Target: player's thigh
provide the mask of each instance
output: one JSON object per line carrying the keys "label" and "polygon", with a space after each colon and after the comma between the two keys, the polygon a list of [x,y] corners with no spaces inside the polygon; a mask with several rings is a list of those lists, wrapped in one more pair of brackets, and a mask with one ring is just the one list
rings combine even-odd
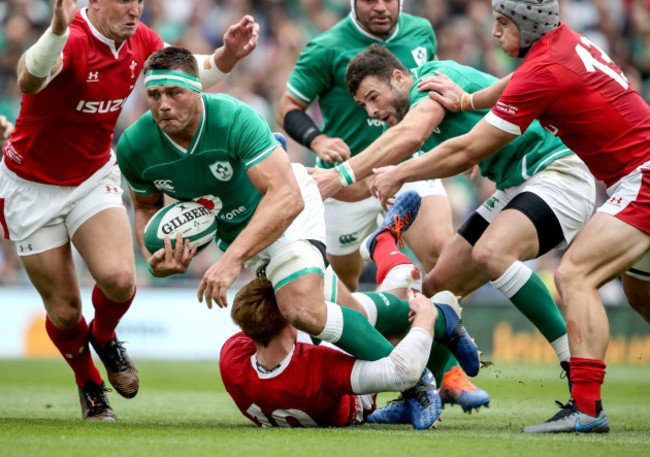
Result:
{"label": "player's thigh", "polygon": [[77,324],[81,316],[81,301],[77,276],[71,250],[70,242],[63,245],[37,254],[19,257],[32,283],[40,295],[49,316],[53,323],[60,328],[70,328]]}
{"label": "player's thigh", "polygon": [[[643,317],[646,322],[650,323],[650,276],[643,275],[643,279],[639,279],[639,275],[632,276],[630,272],[636,271],[638,275],[639,269],[629,269],[627,273],[622,275],[622,281],[623,289],[630,305],[633,309]],[[642,260],[645,267],[650,266],[650,252],[647,252]],[[635,266],[639,265],[638,261]]]}
{"label": "player's thigh", "polygon": [[450,290],[456,295],[464,296],[486,283],[488,279],[481,271],[472,258],[472,245],[461,235],[457,233],[452,238],[447,244],[443,250],[434,269],[429,272],[424,279],[423,284],[424,295],[431,296],[443,290]]}
{"label": "player's thigh", "polygon": [[631,267],[643,256],[650,246],[650,239],[649,235],[609,214],[597,212],[578,234],[563,257],[555,277],[559,285],[569,283],[573,285],[582,285],[590,287],[599,287],[622,273]]}
{"label": "player's thigh", "polygon": [[421,205],[418,215],[412,225],[404,234],[404,238],[415,254],[422,263],[425,270],[429,271],[433,268],[445,245],[454,235],[451,209],[448,197],[444,195],[430,195],[422,198]]}
{"label": "player's thigh", "polygon": [[538,229],[527,215],[516,209],[505,209],[499,213],[495,219],[490,223],[474,247],[474,255],[477,261],[482,264],[488,262],[492,259],[512,259],[510,263],[516,260],[526,260],[536,257],[539,250]]}
{"label": "player's thigh", "polygon": [[326,243],[328,255],[337,256],[345,256],[357,252],[364,238],[376,229],[378,223],[377,218],[383,211],[380,203],[374,196],[357,202],[344,202],[330,198],[324,201],[326,233]]}

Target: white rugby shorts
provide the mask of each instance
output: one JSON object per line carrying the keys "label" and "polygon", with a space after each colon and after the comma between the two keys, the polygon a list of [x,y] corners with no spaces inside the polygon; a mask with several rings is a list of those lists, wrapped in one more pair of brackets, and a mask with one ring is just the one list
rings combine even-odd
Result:
{"label": "white rugby shorts", "polygon": [[69,187],[44,184],[26,180],[16,175],[4,165],[4,161],[0,161],[0,200],[5,204],[0,219],[6,227],[5,236],[14,241],[18,256],[34,255],[57,248],[67,243],[82,224],[96,214],[108,208],[124,207],[122,199],[121,174],[113,155],[110,160],[79,186]]}
{"label": "white rugby shorts", "polygon": [[298,182],[304,202],[304,208],[280,238],[250,259],[245,263],[246,269],[257,275],[264,267],[266,276],[273,285],[274,289],[277,290],[292,280],[309,273],[317,273],[323,276],[325,271],[325,263],[322,255],[318,249],[306,240],[313,240],[325,243],[325,229],[323,203],[316,183],[308,174],[305,168],[299,164],[292,164],[292,168]]}
{"label": "white rugby shorts", "polygon": [[[378,198],[370,197],[357,202],[345,202],[330,198],[325,201],[325,220],[327,232],[327,253],[336,256],[348,255],[358,250],[362,241],[378,227],[378,216],[385,214]],[[423,197],[434,195],[447,195],[441,180],[435,179],[408,183],[403,184],[397,195],[409,190],[415,190]]]}
{"label": "white rugby shorts", "polygon": [[[611,215],[650,235],[650,227],[648,223],[650,219],[650,162],[646,162],[608,188],[607,193],[610,198],[598,208],[598,211]],[[650,251],[648,251],[635,265],[626,272],[629,276],[646,281],[650,281]]]}
{"label": "white rugby shorts", "polygon": [[495,218],[515,196],[523,192],[530,192],[535,194],[547,203],[560,223],[565,240],[554,248],[565,248],[594,213],[596,195],[595,180],[584,163],[574,153],[556,160],[547,167],[518,186],[496,191],[488,200],[490,204],[483,204],[475,211],[491,224]]}

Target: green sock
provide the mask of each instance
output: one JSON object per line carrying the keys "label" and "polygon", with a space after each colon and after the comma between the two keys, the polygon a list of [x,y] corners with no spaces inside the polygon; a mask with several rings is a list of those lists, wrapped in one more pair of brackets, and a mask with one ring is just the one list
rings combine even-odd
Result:
{"label": "green sock", "polygon": [[512,302],[535,326],[549,342],[552,342],[561,336],[567,333],[566,324],[549,291],[539,276],[533,272],[530,277],[516,293],[509,298]]}
{"label": "green sock", "polygon": [[441,386],[444,374],[453,367],[459,365],[447,347],[434,341],[432,347],[429,359],[427,363],[427,367],[434,375],[438,388]]}
{"label": "green sock", "polygon": [[335,344],[342,349],[360,359],[372,361],[388,356],[394,348],[382,335],[378,330],[374,328],[362,314],[355,310],[341,306],[343,317],[343,329],[341,337]]}
{"label": "green sock", "polygon": [[[384,335],[393,335],[407,332],[411,326],[408,320],[410,309],[407,301],[400,299],[394,295],[389,293],[369,292],[362,293],[370,298],[376,307],[377,313],[377,319],[375,327],[378,331]],[[442,312],[439,311],[435,324],[434,333],[434,337],[441,338],[444,336],[446,329],[446,320]]]}

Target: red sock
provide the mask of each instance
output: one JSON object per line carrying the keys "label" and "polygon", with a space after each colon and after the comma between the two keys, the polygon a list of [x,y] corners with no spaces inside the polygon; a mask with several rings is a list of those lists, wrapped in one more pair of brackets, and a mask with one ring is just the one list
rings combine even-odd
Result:
{"label": "red sock", "polygon": [[122,303],[117,303],[109,300],[101,290],[95,285],[92,295],[92,300],[95,310],[95,317],[92,330],[94,336],[98,343],[103,347],[106,342],[115,336],[115,330],[121,318],[129,308],[135,295],[135,290],[130,299]]}
{"label": "red sock", "polygon": [[379,234],[376,238],[376,243],[373,254],[373,259],[377,266],[377,271],[376,280],[378,285],[381,285],[386,276],[393,267],[403,264],[411,264],[413,263],[408,257],[398,250],[395,238],[390,231],[386,231]]}
{"label": "red sock", "polygon": [[570,377],[572,385],[572,397],[580,410],[590,415],[594,416],[598,413],[596,405],[596,402],[601,400],[601,386],[604,380],[606,364],[601,360],[579,358],[575,357],[571,357],[570,362]]}
{"label": "red sock", "polygon": [[89,328],[83,315],[81,321],[75,327],[66,330],[56,327],[47,316],[46,321],[46,330],[51,340],[63,356],[74,372],[77,385],[83,387],[89,380],[101,385],[102,381],[101,375],[92,360],[91,354],[89,350],[88,339]]}

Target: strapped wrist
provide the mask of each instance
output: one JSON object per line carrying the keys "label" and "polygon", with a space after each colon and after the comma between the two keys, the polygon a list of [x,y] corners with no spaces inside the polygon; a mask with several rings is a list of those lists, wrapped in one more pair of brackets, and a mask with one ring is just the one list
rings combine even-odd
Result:
{"label": "strapped wrist", "polygon": [[25,54],[25,66],[28,72],[32,75],[39,78],[45,78],[49,75],[51,70],[58,61],[61,53],[64,48],[70,33],[69,28],[60,36],[53,33],[51,25],[43,34],[35,44],[29,48]]}
{"label": "strapped wrist", "polygon": [[343,187],[346,187],[355,183],[356,179],[354,172],[348,161],[336,165],[335,168],[340,181]]}

